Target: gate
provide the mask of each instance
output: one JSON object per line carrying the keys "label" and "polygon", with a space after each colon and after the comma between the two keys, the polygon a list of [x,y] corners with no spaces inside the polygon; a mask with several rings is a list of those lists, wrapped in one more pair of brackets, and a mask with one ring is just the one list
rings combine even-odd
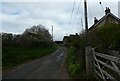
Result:
{"label": "gate", "polygon": [[101,79],[105,81],[111,81],[109,80],[114,81],[120,81],[120,57],[113,56],[101,53],[95,52],[94,49],[93,49],[90,47],[86,47],[86,67],[87,77],[90,79],[94,78],[94,77],[98,79]]}

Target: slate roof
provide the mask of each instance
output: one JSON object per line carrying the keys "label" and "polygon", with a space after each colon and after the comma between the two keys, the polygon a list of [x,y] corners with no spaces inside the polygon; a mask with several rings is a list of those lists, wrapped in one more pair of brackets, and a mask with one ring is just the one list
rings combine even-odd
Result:
{"label": "slate roof", "polygon": [[89,29],[90,30],[94,28],[95,27],[104,20],[109,16],[111,16],[119,22],[120,22],[120,19],[113,14],[112,13],[108,13],[108,14],[104,16],[99,20],[98,21],[98,22],[92,25]]}

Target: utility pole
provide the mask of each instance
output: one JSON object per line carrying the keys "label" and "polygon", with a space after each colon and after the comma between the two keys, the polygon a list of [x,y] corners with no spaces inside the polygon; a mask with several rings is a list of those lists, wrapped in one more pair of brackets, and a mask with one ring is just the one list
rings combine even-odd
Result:
{"label": "utility pole", "polygon": [[84,0],[84,8],[85,20],[85,31],[87,34],[88,29],[88,25],[87,12],[87,0]]}
{"label": "utility pole", "polygon": [[83,21],[81,17],[81,24],[82,30],[84,30],[83,25]]}
{"label": "utility pole", "polygon": [[52,42],[53,40],[53,24],[52,26]]}
{"label": "utility pole", "polygon": [[94,66],[93,68],[94,64],[93,61],[94,63],[94,61],[92,48],[90,46],[88,34],[88,26],[87,13],[87,0],[84,0],[84,5],[85,19],[85,30],[86,42],[87,44],[85,50],[85,55],[86,65],[86,69],[87,79],[93,79],[94,77]]}
{"label": "utility pole", "polygon": [[89,42],[88,35],[88,24],[87,11],[87,0],[84,0],[84,7],[85,19],[85,34],[86,38],[87,46],[89,46]]}

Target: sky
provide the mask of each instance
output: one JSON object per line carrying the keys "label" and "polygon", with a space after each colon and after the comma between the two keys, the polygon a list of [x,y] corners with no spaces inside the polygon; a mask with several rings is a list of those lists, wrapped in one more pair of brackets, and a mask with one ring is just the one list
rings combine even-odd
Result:
{"label": "sky", "polygon": [[[57,41],[61,41],[65,35],[76,34],[74,33],[79,33],[85,28],[84,25],[84,0],[3,0],[1,1],[0,2],[0,32],[3,32],[17,34],[22,34],[25,30],[26,29],[31,27],[35,25],[39,25],[40,24],[46,27],[49,31],[51,34],[52,26],[53,24],[53,28],[54,40]],[[99,19],[105,15],[105,13],[104,11],[106,7],[108,7],[110,8],[112,13],[118,17],[118,1],[120,0],[87,0],[88,12],[88,20],[89,28],[93,23],[94,25],[94,18],[95,16],[98,20]],[[99,2],[103,3],[101,4],[101,6]],[[74,4],[74,8],[73,5],[73,3]],[[72,12],[73,10],[73,14]],[[75,5],[74,3],[75,2]]]}

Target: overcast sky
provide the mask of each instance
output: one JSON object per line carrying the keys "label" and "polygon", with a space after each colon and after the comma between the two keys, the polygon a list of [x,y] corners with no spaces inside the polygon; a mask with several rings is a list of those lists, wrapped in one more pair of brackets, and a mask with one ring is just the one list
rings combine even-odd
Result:
{"label": "overcast sky", "polygon": [[[62,40],[63,36],[71,34],[78,33],[83,29],[84,29],[84,8],[83,10],[84,4],[83,6],[84,0],[6,0],[2,0],[0,3],[0,27],[2,27],[0,30],[0,32],[4,32],[18,34],[22,34],[25,29],[28,28],[32,27],[32,26],[41,24],[42,25],[46,27],[49,31],[51,34],[51,27],[53,24],[54,28],[54,40]],[[118,17],[118,1],[120,0],[87,0],[88,2],[88,20],[89,28],[94,22],[94,17],[96,17],[99,19],[105,15],[104,11],[106,7],[108,7],[110,8],[112,13]],[[72,13],[73,5],[74,1],[75,1],[74,9],[73,14]],[[101,1],[102,2],[102,6],[98,3]],[[83,22],[83,26],[82,28],[81,19]],[[71,14],[72,14],[72,16],[71,18]],[[69,20],[71,19],[71,21]],[[71,24],[69,23],[71,22]]]}

